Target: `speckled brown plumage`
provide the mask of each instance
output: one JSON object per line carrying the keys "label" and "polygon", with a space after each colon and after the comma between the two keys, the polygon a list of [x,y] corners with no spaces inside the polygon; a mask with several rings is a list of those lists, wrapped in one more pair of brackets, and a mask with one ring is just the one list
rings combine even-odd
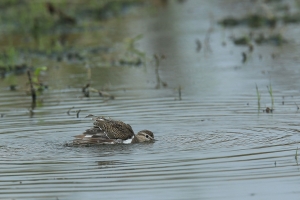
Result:
{"label": "speckled brown plumage", "polygon": [[107,137],[109,139],[119,139],[126,140],[133,137],[134,135],[134,133],[130,125],[128,124],[123,123],[125,122],[109,119],[107,119],[103,117],[95,117],[97,118],[93,118],[94,122],[94,127],[90,129],[86,130],[89,132],[100,132],[104,133]]}
{"label": "speckled brown plumage", "polygon": [[123,143],[124,140],[132,139],[131,143],[135,143],[149,141],[154,141],[154,136],[152,132],[147,130],[140,131],[137,135],[135,135],[130,125],[118,120],[114,120],[102,117],[92,116],[94,115],[90,115],[86,117],[91,117],[94,122],[92,128],[88,129],[81,135],[74,136],[76,139],[72,142],[75,144],[93,144],[97,143],[106,144],[110,144]]}

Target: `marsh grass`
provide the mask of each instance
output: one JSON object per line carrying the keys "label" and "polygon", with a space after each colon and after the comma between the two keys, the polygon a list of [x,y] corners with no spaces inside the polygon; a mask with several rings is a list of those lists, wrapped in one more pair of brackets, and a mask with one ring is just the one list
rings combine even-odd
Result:
{"label": "marsh grass", "polygon": [[16,60],[18,56],[18,54],[15,48],[11,45],[8,49],[7,52],[7,65],[14,66],[16,62]]}
{"label": "marsh grass", "polygon": [[261,96],[259,91],[258,88],[257,83],[256,86],[256,91],[258,103],[258,110],[260,110],[260,106],[261,108],[260,103]]}
{"label": "marsh grass", "polygon": [[155,67],[156,81],[156,87],[154,88],[159,89],[160,87],[161,81],[159,73],[159,58],[155,53],[154,57],[155,61]]}
{"label": "marsh grass", "polygon": [[8,70],[9,68],[13,68],[15,66],[17,58],[18,58],[18,54],[15,48],[13,48],[15,47],[11,45],[7,48],[3,49],[2,53],[0,55],[0,64],[1,66],[5,66],[7,69]]}
{"label": "marsh grass", "polygon": [[136,43],[143,38],[143,34],[140,34],[136,36],[135,37],[126,39],[124,43],[125,43],[126,48],[126,52],[129,56],[129,59],[141,59],[145,65],[146,61],[145,63],[146,58],[146,54],[138,49],[136,47]]}
{"label": "marsh grass", "polygon": [[[7,48],[6,48],[0,56],[0,66],[7,69],[6,70],[5,81],[10,85],[11,89],[11,90],[15,90],[15,86],[17,85],[17,81],[16,74],[18,74],[18,72],[16,68],[16,65],[18,57],[18,53],[16,49],[15,49],[13,45],[11,45]],[[12,43],[11,41],[10,43]]]}
{"label": "marsh grass", "polygon": [[272,109],[274,109],[274,100],[272,88],[271,82],[269,86],[267,86],[270,97],[271,97]]}
{"label": "marsh grass", "polygon": [[34,91],[35,90],[39,92],[43,92],[45,88],[45,87],[42,80],[41,79],[40,74],[41,76],[42,71],[47,71],[47,67],[45,66],[41,66],[43,67],[38,67],[35,69],[31,79],[32,79],[32,83],[34,87]]}

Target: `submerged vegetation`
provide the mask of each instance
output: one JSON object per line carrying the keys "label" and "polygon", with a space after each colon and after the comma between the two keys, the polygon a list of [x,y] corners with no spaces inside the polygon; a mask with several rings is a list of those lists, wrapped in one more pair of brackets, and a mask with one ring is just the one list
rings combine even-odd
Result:
{"label": "submerged vegetation", "polygon": [[[9,64],[13,59],[16,60],[21,57],[25,57],[30,58],[36,55],[60,61],[72,62],[75,61],[83,62],[90,57],[94,53],[98,53],[100,49],[107,52],[113,48],[96,45],[88,50],[79,50],[76,46],[81,45],[77,40],[82,38],[77,36],[77,32],[93,31],[94,28],[98,29],[104,19],[106,20],[116,18],[126,14],[130,8],[143,5],[143,1],[134,0],[112,1],[98,1],[94,0],[90,1],[88,5],[84,0],[77,0],[71,3],[63,0],[58,2],[32,1],[4,1],[0,2],[0,10],[1,12],[0,21],[3,21],[2,29],[4,29],[3,36],[0,42],[4,43],[11,41],[10,48],[2,49],[3,55],[0,55],[0,67],[13,66],[13,64]],[[136,48],[134,43],[141,38],[142,34],[123,42],[126,47],[127,55],[119,60],[120,65],[139,65],[143,63],[145,55]],[[110,37],[109,33],[105,33],[106,37]],[[86,37],[87,44],[91,42]],[[99,41],[103,40],[100,34]],[[97,16],[92,14],[97,12]],[[137,58],[132,58],[134,54]],[[26,41],[25,43],[18,41]],[[109,52],[111,54],[117,52]]]}
{"label": "submerged vegetation", "polygon": [[[15,90],[20,82],[16,76],[24,74],[29,70],[31,74],[32,84],[36,92],[43,91],[45,87],[40,79],[40,73],[47,70],[45,67],[37,67],[45,65],[50,62],[53,66],[57,63],[62,63],[70,65],[75,63],[84,66],[85,62],[93,66],[133,66],[138,67],[146,64],[146,57],[145,53],[138,49],[136,44],[143,36],[143,34],[139,34],[135,37],[125,39],[121,38],[114,38],[113,31],[107,30],[100,31],[104,25],[108,20],[115,21],[121,20],[121,17],[127,14],[133,9],[138,6],[142,7],[145,1],[135,0],[109,1],[103,0],[104,1],[91,0],[87,5],[85,0],[76,0],[71,3],[65,0],[57,1],[5,1],[0,1],[0,9],[1,13],[0,18],[2,32],[0,52],[0,74],[10,86],[11,90]],[[107,96],[104,92],[100,92],[99,96]],[[118,40],[122,42],[111,42]],[[86,45],[88,48],[81,48]]]}
{"label": "submerged vegetation", "polygon": [[136,66],[145,65],[146,61],[146,57],[145,53],[136,48],[136,42],[141,39],[142,39],[143,35],[141,34],[131,38],[130,38],[125,39],[124,43],[124,51],[121,55],[121,58],[119,58],[119,64],[122,66]]}

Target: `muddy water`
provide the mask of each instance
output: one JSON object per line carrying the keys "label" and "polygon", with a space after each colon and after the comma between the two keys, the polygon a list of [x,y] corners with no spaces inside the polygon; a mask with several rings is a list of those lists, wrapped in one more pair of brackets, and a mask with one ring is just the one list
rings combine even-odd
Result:
{"label": "muddy water", "polygon": [[[199,1],[188,1],[183,4],[172,3],[166,7],[149,14],[142,14],[127,21],[125,33],[132,37],[141,32],[144,36],[139,43],[139,48],[147,54],[148,66],[134,67],[91,67],[92,74],[91,78],[93,87],[104,88],[115,96],[114,100],[104,99],[93,93],[90,98],[82,97],[81,88],[87,81],[87,70],[83,66],[54,63],[45,76],[50,87],[39,97],[37,106],[30,117],[31,100],[25,93],[21,85],[17,91],[9,91],[6,81],[0,82],[1,139],[0,144],[0,199],[105,199],[109,198],[138,199],[281,199],[287,197],[292,200],[299,196],[299,167],[295,158],[299,140],[299,113],[296,104],[300,104],[298,59],[299,51],[296,43],[290,43],[280,47],[264,46],[256,47],[246,63],[242,63],[241,52],[247,49],[243,47],[234,47],[228,38],[233,30],[225,30],[215,24],[213,20],[231,13],[233,8],[226,7],[217,1],[199,5]],[[157,140],[154,144],[144,144],[86,147],[72,147],[64,145],[72,141],[72,136],[79,134],[92,125],[90,120],[83,117],[89,114],[107,116],[130,123],[136,132],[142,129],[149,129],[153,131]],[[159,68],[160,79],[168,85],[155,90],[157,76],[152,55],[164,55],[165,59],[161,60]],[[266,113],[261,110],[271,106],[271,99],[266,86],[272,84],[274,99],[274,113]],[[261,109],[257,107],[256,83],[261,94]],[[196,52],[196,39],[200,40],[203,46],[200,52]],[[228,9],[218,14],[211,12],[213,6],[215,10]],[[19,76],[19,82],[26,82],[26,76]],[[287,34],[296,27],[286,27]],[[275,60],[271,56],[273,52],[279,55]],[[179,100],[178,90],[181,86],[181,100]],[[77,110],[81,110],[77,119],[76,115]],[[222,46],[224,40],[228,45]],[[204,43],[208,37],[210,42]]]}

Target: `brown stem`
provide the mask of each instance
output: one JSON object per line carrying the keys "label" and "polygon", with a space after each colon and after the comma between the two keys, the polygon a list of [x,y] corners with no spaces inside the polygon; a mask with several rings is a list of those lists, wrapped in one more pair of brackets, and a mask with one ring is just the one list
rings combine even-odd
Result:
{"label": "brown stem", "polygon": [[34,88],[33,85],[30,72],[28,69],[27,73],[30,85],[32,100],[32,104],[35,104],[36,102],[36,93]]}

